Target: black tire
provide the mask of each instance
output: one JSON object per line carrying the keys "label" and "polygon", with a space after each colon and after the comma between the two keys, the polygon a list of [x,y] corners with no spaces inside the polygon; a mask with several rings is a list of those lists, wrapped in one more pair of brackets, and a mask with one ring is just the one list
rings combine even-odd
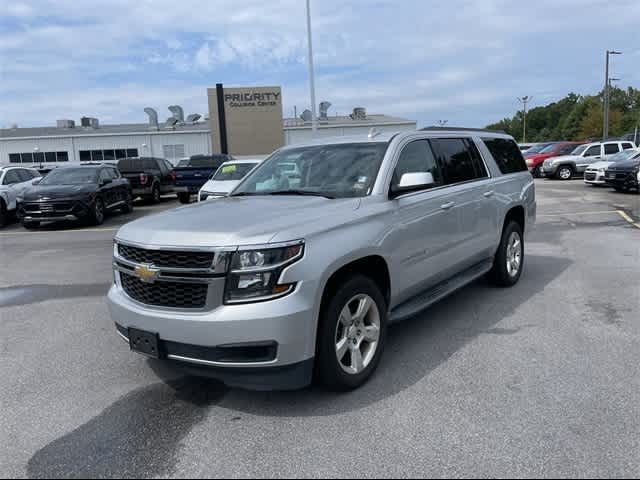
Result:
{"label": "black tire", "polygon": [[40,226],[40,222],[22,222],[23,227],[28,230],[31,230],[39,227]]}
{"label": "black tire", "polygon": [[106,213],[105,208],[104,202],[101,198],[97,198],[94,203],[90,217],[91,223],[96,226],[100,225],[104,223]]}
{"label": "black tire", "polygon": [[127,192],[125,200],[125,203],[121,209],[121,212],[125,214],[129,214],[133,212],[133,207],[134,209],[133,202],[133,197],[131,193]]}
{"label": "black tire", "polygon": [[8,220],[8,212],[4,200],[0,199],[0,228],[4,227],[7,224]]}
{"label": "black tire", "polygon": [[570,180],[574,175],[574,168],[569,165],[561,165],[556,172],[556,178],[560,180]]}
{"label": "black tire", "polygon": [[[501,240],[500,245],[494,259],[493,267],[489,274],[489,279],[496,285],[502,287],[511,287],[518,283],[524,267],[525,255],[525,246],[522,228],[519,223],[510,220],[504,227]],[[514,234],[519,238],[520,246],[520,260],[516,274],[511,268],[508,260],[510,256],[508,251]]]}
{"label": "black tire", "polygon": [[532,173],[535,179],[536,178],[541,178],[541,166],[539,165],[535,167]]}
{"label": "black tire", "polygon": [[625,187],[614,187],[614,189],[618,192],[622,193],[626,193],[627,192],[627,188]]}
{"label": "black tire", "polygon": [[[316,379],[329,390],[341,392],[355,389],[367,382],[378,366],[385,348],[387,329],[387,307],[384,297],[376,283],[368,277],[361,275],[348,276],[344,281],[331,295],[326,301],[321,310],[318,333],[317,346],[317,353],[315,363],[316,373]],[[377,345],[369,362],[360,373],[347,373],[342,367],[337,355],[336,344],[338,329],[345,328],[339,325],[341,312],[351,300],[357,302],[354,298],[360,295],[366,296],[374,302],[377,309],[374,314],[379,322],[379,334]]]}
{"label": "black tire", "polygon": [[178,193],[178,198],[181,204],[190,204],[191,202],[191,194],[189,193]]}
{"label": "black tire", "polygon": [[154,184],[152,188],[152,193],[150,197],[149,198],[150,202],[154,204],[157,204],[161,202],[161,192],[160,187],[158,183],[154,183]]}

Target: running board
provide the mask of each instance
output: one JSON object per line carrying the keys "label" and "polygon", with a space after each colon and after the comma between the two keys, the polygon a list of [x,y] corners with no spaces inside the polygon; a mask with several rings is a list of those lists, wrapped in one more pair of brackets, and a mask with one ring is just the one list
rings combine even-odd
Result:
{"label": "running board", "polygon": [[421,293],[398,306],[391,311],[389,319],[390,323],[401,321],[414,316],[440,300],[472,282],[487,273],[492,269],[493,263],[493,259],[488,259],[439,284],[432,288]]}

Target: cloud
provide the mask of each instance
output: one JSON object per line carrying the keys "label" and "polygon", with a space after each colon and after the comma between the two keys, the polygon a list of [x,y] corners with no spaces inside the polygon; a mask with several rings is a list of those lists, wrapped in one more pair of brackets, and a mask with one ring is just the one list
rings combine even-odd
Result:
{"label": "cloud", "polygon": [[[510,114],[517,108],[515,97],[525,94],[549,100],[572,91],[591,94],[600,88],[604,48],[624,48],[634,36],[640,19],[640,1],[617,0],[615,16],[609,0],[537,0],[534,4],[499,0],[455,0],[448,2],[426,2],[422,0],[313,0],[312,7],[318,98],[332,101],[335,110],[346,114],[354,105],[364,105],[371,111],[406,115],[428,124],[438,118],[449,118],[454,123],[480,126]],[[141,106],[183,102],[195,111],[206,107],[206,88],[221,80],[228,84],[283,84],[286,111],[307,108],[306,30],[304,2],[297,0],[274,0],[265,5],[264,0],[94,0],[88,3],[69,0],[24,0],[7,4],[0,25],[0,124],[51,124],[57,117],[88,113],[115,121],[145,121]],[[636,53],[630,52],[614,61],[613,70],[629,84],[640,81]]]}

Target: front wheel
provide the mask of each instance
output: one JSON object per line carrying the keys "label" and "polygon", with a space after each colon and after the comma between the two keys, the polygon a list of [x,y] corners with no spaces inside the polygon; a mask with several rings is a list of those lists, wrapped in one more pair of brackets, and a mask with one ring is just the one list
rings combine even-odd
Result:
{"label": "front wheel", "polygon": [[191,200],[191,194],[187,192],[188,193],[179,193],[178,196],[180,203],[185,204],[189,204]]}
{"label": "front wheel", "polygon": [[623,187],[614,187],[615,190],[620,193],[625,193],[627,192],[627,188]]}
{"label": "front wheel", "polygon": [[570,180],[573,176],[573,168],[570,166],[560,166],[556,174],[557,178],[561,180]]}
{"label": "front wheel", "polygon": [[516,284],[519,280],[523,270],[524,262],[524,240],[522,228],[516,221],[510,221],[505,227],[502,236],[499,248],[494,259],[493,267],[489,275],[492,281],[497,285],[503,287],[510,287]]}
{"label": "front wheel", "polygon": [[354,275],[346,279],[329,300],[322,310],[318,335],[318,354],[316,360],[316,371],[318,379],[329,389],[335,391],[347,391],[355,389],[367,382],[378,366],[385,346],[387,326],[387,306],[379,287],[370,278],[360,275]]}
{"label": "front wheel", "polygon": [[8,214],[6,206],[3,200],[1,198],[0,200],[0,228],[5,226],[8,220]]}
{"label": "front wheel", "polygon": [[91,218],[93,225],[100,225],[104,222],[105,218],[105,207],[101,198],[97,198],[94,203],[93,208],[91,214]]}
{"label": "front wheel", "polygon": [[129,191],[126,195],[125,202],[122,208],[121,207],[121,212],[125,214],[129,214],[133,212],[133,197],[132,195]]}
{"label": "front wheel", "polygon": [[539,165],[534,168],[533,173],[534,178],[540,178],[542,177],[541,170],[541,166]]}

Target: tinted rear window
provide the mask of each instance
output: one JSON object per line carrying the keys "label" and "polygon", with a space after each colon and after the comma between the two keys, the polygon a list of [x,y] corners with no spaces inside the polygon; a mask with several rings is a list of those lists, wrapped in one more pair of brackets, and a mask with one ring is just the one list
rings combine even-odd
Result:
{"label": "tinted rear window", "polygon": [[140,159],[124,159],[119,161],[117,165],[118,169],[122,172],[133,171],[138,171],[142,169],[142,164]]}
{"label": "tinted rear window", "polygon": [[502,138],[483,138],[483,141],[495,160],[500,170],[503,174],[507,174],[526,171],[527,167],[524,158],[515,141]]}

